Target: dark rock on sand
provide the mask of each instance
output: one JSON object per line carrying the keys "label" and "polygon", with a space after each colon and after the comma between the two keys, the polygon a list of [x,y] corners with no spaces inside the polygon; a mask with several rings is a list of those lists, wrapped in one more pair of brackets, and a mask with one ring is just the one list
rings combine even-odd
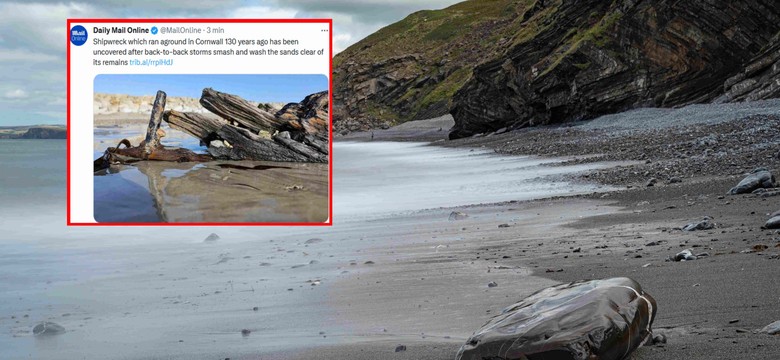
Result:
{"label": "dark rock on sand", "polygon": [[247,329],[243,329],[242,328],[241,333],[243,336],[247,336],[251,334],[251,330]]}
{"label": "dark rock on sand", "polygon": [[498,285],[495,281],[491,281],[487,286],[490,288],[497,287]]}
{"label": "dark rock on sand", "polygon": [[705,216],[703,219],[697,222],[693,222],[686,225],[681,229],[684,231],[709,230],[715,228],[715,224],[710,216]]}
{"label": "dark rock on sand", "polygon": [[56,335],[61,334],[66,332],[65,328],[58,324],[51,322],[42,322],[33,328],[33,334],[36,336],[43,336]]}
{"label": "dark rock on sand", "polygon": [[666,183],[669,184],[673,184],[680,183],[683,181],[680,178],[676,177],[670,177],[667,181]]}
{"label": "dark rock on sand", "polygon": [[767,229],[780,229],[780,214],[776,216],[772,217],[765,223],[764,228]]}
{"label": "dark rock on sand", "polygon": [[307,240],[306,239],[305,244],[308,245],[320,243],[324,240],[320,238],[312,238]]}
{"label": "dark rock on sand", "polygon": [[211,233],[210,235],[205,238],[203,242],[214,242],[220,239],[220,237],[215,233]]}
{"label": "dark rock on sand", "polygon": [[656,311],[656,301],[643,291],[639,284],[628,278],[613,278],[602,280],[585,281],[559,285],[544,289],[505,309],[471,336],[459,351],[456,360],[506,359],[551,359],[584,360],[589,359],[612,360],[625,359],[634,350],[652,337],[651,327]]}
{"label": "dark rock on sand", "polygon": [[407,350],[407,347],[404,345],[399,345],[395,348],[395,352],[403,352]]}
{"label": "dark rock on sand", "polygon": [[653,186],[657,183],[657,179],[656,178],[652,178],[648,180],[646,184],[647,187],[651,187]]}
{"label": "dark rock on sand", "polygon": [[731,195],[750,193],[759,188],[773,188],[775,185],[775,177],[765,168],[758,168],[754,170],[727,193]]}
{"label": "dark rock on sand", "polygon": [[462,220],[468,218],[468,215],[462,212],[454,211],[450,213],[448,220],[453,221],[458,220]]}

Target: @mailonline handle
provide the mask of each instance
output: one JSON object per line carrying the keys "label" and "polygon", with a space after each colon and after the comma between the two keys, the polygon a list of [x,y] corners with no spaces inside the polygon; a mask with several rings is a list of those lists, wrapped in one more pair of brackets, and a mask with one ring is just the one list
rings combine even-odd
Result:
{"label": "@mailonline handle", "polygon": [[86,43],[88,36],[86,28],[80,25],[75,25],[70,30],[70,42],[76,46],[80,46]]}

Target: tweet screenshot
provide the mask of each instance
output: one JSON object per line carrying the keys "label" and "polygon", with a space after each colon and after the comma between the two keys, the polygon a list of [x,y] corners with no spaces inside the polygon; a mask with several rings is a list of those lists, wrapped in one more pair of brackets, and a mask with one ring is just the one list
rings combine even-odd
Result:
{"label": "tweet screenshot", "polygon": [[331,19],[223,19],[132,19],[68,19],[68,31],[68,113],[68,225],[332,225],[331,95],[332,23]]}

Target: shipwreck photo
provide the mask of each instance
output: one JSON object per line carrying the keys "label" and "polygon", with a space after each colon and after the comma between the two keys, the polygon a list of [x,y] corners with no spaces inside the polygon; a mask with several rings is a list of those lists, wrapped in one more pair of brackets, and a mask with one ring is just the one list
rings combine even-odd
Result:
{"label": "shipwreck photo", "polygon": [[100,75],[95,78],[93,106],[94,134],[94,215],[96,222],[107,223],[323,223],[328,220],[329,106],[328,79],[322,75]]}

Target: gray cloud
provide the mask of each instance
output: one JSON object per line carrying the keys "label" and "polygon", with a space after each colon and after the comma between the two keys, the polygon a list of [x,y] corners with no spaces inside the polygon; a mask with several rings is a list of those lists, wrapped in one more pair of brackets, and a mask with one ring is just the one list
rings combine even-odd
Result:
{"label": "gray cloud", "polygon": [[219,1],[207,0],[106,0],[98,2],[43,0],[33,1],[19,0],[0,4],[0,76],[4,80],[0,85],[0,107],[4,109],[5,116],[0,121],[0,125],[43,123],[65,123],[65,82],[66,18],[132,18],[157,17],[174,18],[179,17],[226,18],[282,18],[286,17],[309,18],[334,18],[334,50],[338,52],[380,28],[401,19],[416,10],[442,8],[460,1],[456,0],[432,0],[428,1],[406,0],[284,0],[265,0],[249,2],[238,0]]}

